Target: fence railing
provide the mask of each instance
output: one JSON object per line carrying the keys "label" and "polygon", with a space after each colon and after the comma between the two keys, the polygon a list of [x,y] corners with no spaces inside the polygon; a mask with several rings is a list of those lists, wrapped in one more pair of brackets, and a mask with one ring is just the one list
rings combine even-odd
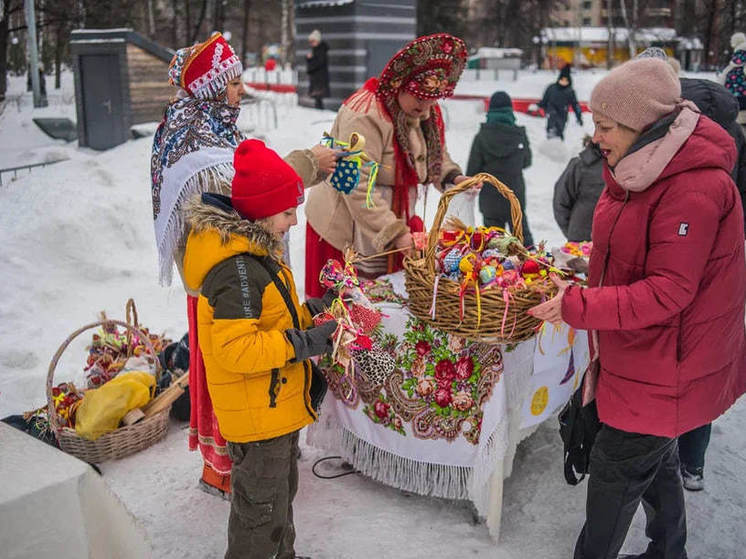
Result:
{"label": "fence railing", "polygon": [[66,157],[61,159],[55,160],[38,163],[6,168],[0,169],[0,186],[3,186],[3,175],[13,173],[13,178],[10,180],[14,180],[18,177],[18,172],[21,171],[28,170],[30,174],[32,169],[39,167],[43,167],[57,163],[68,160]]}

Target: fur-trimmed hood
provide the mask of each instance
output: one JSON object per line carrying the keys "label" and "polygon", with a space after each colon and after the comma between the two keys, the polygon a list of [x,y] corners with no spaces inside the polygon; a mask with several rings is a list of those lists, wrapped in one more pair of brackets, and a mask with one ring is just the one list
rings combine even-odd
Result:
{"label": "fur-trimmed hood", "polygon": [[185,205],[185,210],[191,230],[187,242],[184,260],[184,278],[188,288],[198,290],[211,269],[220,262],[241,253],[247,253],[257,256],[273,255],[279,262],[284,244],[258,223],[244,219],[230,207],[228,197],[212,194],[204,194],[192,197]]}

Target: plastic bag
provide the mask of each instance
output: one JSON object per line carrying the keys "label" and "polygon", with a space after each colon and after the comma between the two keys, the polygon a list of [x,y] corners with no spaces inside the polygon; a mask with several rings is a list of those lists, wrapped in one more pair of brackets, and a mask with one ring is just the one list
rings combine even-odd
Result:
{"label": "plastic bag", "polygon": [[148,403],[152,397],[155,386],[155,379],[153,375],[143,371],[134,371],[122,373],[99,388],[86,391],[82,401],[77,411],[75,428],[78,435],[88,440],[96,440],[101,436],[117,429],[122,419],[130,410],[141,407]]}

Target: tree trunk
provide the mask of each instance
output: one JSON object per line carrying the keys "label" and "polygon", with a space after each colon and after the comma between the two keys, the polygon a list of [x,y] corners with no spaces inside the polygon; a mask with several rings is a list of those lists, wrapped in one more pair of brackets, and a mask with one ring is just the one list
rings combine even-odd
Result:
{"label": "tree trunk", "polygon": [[185,46],[191,46],[190,38],[190,34],[192,26],[191,17],[190,0],[185,0]]}
{"label": "tree trunk", "polygon": [[64,29],[62,24],[58,24],[56,28],[54,63],[55,67],[55,82],[54,89],[60,89],[61,85],[61,65],[64,46]]}
{"label": "tree trunk", "polygon": [[614,42],[613,37],[612,4],[612,0],[606,0],[607,10],[607,31],[608,35],[607,52],[607,69],[611,69],[613,64],[613,58]]}
{"label": "tree trunk", "polygon": [[190,45],[196,42],[199,36],[200,30],[204,21],[206,15],[207,5],[208,0],[202,0],[202,3],[199,16],[195,25],[191,39],[189,42]]}
{"label": "tree trunk", "polygon": [[713,66],[713,60],[717,60],[717,53],[711,51],[715,39],[714,35],[716,31],[715,26],[716,16],[719,0],[711,0],[708,3],[706,15],[706,28],[704,36],[704,48],[705,60],[708,66]]}
{"label": "tree trunk", "polygon": [[626,8],[625,0],[620,0],[620,8],[624,24],[627,30],[627,39],[629,54],[630,59],[634,58],[636,53],[634,37],[634,29],[631,28]]}
{"label": "tree trunk", "polygon": [[9,18],[7,13],[8,9],[8,3],[7,1],[3,3],[4,12],[0,21],[0,101],[5,99],[7,88],[7,58],[8,40]]}
{"label": "tree trunk", "polygon": [[222,33],[224,31],[225,23],[225,9],[223,4],[223,0],[215,0],[214,11],[214,30],[218,31]]}
{"label": "tree trunk", "polygon": [[180,48],[178,34],[178,14],[178,0],[172,0],[172,10],[173,14],[172,21],[172,27],[171,46],[175,49]]}
{"label": "tree trunk", "polygon": [[148,28],[148,34],[150,38],[156,37],[155,36],[156,31],[155,24],[154,9],[153,4],[153,0],[147,0],[147,6]]}
{"label": "tree trunk", "polygon": [[244,0],[243,13],[243,20],[241,42],[241,59],[242,64],[246,64],[247,60],[248,48],[249,29],[251,6],[251,0]]}
{"label": "tree trunk", "polygon": [[288,31],[289,11],[288,0],[281,0],[281,34],[282,56],[282,65],[284,66],[288,59],[289,48],[288,39]]}

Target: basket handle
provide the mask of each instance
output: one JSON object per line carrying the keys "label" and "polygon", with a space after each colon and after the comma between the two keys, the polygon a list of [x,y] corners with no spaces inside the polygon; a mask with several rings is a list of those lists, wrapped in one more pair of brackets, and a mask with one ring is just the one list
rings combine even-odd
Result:
{"label": "basket handle", "polygon": [[156,386],[160,379],[162,372],[160,362],[153,346],[148,336],[146,336],[138,328],[127,323],[115,320],[107,320],[103,321],[99,321],[83,326],[68,336],[55,353],[50,363],[47,376],[46,387],[49,422],[54,432],[59,429],[59,423],[53,401],[52,391],[54,378],[54,373],[60,358],[66,349],[73,340],[82,333],[90,329],[113,324],[126,328],[129,333],[137,333],[144,342],[148,350],[154,358]]}
{"label": "basket handle", "polygon": [[429,233],[425,257],[430,272],[434,272],[435,266],[435,250],[437,245],[440,229],[451,199],[456,195],[467,190],[481,182],[489,184],[497,190],[510,203],[513,234],[523,243],[522,219],[523,219],[520,203],[511,189],[492,175],[487,173],[478,173],[445,191],[441,196],[433,224]]}
{"label": "basket handle", "polygon": [[[139,323],[138,316],[134,300],[130,297],[126,303],[125,309],[126,323],[132,326],[139,331]],[[127,356],[131,357],[134,351],[133,344],[133,330],[127,330]]]}

